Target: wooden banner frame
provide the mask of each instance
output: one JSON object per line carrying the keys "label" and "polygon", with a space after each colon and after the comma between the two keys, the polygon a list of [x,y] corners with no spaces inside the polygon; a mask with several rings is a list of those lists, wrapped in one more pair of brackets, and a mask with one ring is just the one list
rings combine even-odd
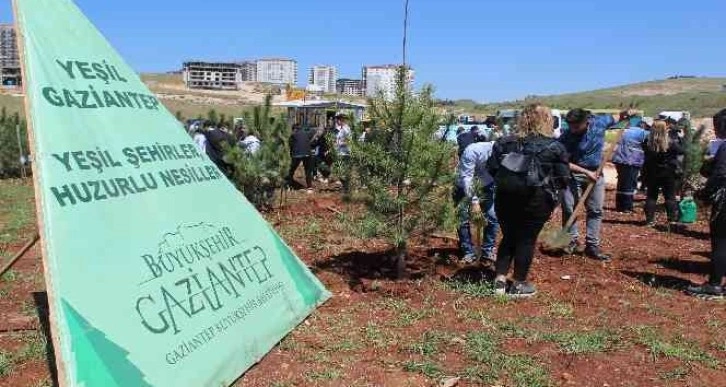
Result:
{"label": "wooden banner frame", "polygon": [[[40,246],[46,286],[46,291],[49,307],[49,324],[51,336],[49,343],[52,343],[54,353],[57,379],[57,386],[62,387],[67,387],[63,355],[60,344],[60,338],[58,334],[54,289],[48,262],[43,213],[43,204],[41,180],[42,173],[39,163],[32,162],[32,176],[35,196],[36,216]],[[25,58],[25,37],[21,27],[17,4],[17,0],[11,0],[14,19],[21,74],[21,81],[28,137],[30,157],[37,158],[35,136],[31,111],[31,104],[27,90],[27,72]]]}

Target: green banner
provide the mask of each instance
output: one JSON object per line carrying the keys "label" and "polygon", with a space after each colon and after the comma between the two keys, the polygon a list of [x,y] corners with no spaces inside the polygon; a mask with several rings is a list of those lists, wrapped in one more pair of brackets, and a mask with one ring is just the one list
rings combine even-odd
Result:
{"label": "green banner", "polygon": [[47,284],[63,386],[228,386],[331,295],[291,251],[254,208],[197,148],[177,121],[70,0],[15,0],[17,24],[21,35],[29,120],[34,130],[34,166],[39,197]]}

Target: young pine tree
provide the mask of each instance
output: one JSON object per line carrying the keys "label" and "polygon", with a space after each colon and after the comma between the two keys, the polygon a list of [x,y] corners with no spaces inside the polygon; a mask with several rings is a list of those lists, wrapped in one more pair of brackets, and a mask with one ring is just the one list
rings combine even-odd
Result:
{"label": "young pine tree", "polygon": [[215,109],[210,109],[207,113],[207,115],[206,119],[213,125],[217,126],[219,123],[219,115]]}
{"label": "young pine tree", "polygon": [[[0,179],[5,178],[14,178],[21,177],[22,166],[20,161],[21,147],[23,155],[27,157],[29,153],[27,140],[26,121],[21,119],[18,113],[8,116],[4,106],[0,111]],[[19,139],[18,136],[18,129],[19,131]]]}
{"label": "young pine tree", "polygon": [[251,113],[246,111],[245,118],[247,133],[256,136],[260,141],[260,148],[253,154],[238,146],[228,149],[224,159],[233,166],[232,179],[238,188],[258,210],[270,210],[274,202],[274,192],[283,185],[290,159],[286,140],[289,135],[284,117],[272,117],[271,112],[272,96],[267,96],[264,105],[254,107]]}
{"label": "young pine tree", "polygon": [[360,182],[360,193],[352,197],[362,202],[367,210],[361,217],[351,221],[369,237],[379,237],[387,239],[393,246],[396,264],[396,275],[400,278],[404,276],[409,246],[413,237],[428,235],[444,223],[451,209],[448,201],[453,174],[451,165],[453,149],[448,143],[438,140],[435,135],[443,118],[437,114],[432,87],[425,87],[415,95],[409,87],[407,67],[401,66],[398,71],[395,97],[389,101],[383,94],[369,101],[369,116],[378,125],[372,141],[352,144],[350,164],[350,173],[358,177],[353,183]]}
{"label": "young pine tree", "polygon": [[697,129],[692,128],[690,120],[683,119],[677,123],[684,134],[684,138],[683,142],[685,150],[683,181],[683,192],[685,196],[691,196],[696,190],[700,188],[701,177],[700,172],[703,163],[704,151],[704,145],[702,141],[703,135],[705,131],[705,126],[702,126]]}

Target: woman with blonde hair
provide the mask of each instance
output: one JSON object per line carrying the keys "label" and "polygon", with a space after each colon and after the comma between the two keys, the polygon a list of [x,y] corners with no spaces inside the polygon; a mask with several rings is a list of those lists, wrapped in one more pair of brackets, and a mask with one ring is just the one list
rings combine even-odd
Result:
{"label": "woman with blonde hair", "polygon": [[680,139],[669,136],[667,123],[662,120],[656,120],[652,126],[649,138],[644,142],[645,158],[643,173],[647,191],[647,198],[645,208],[646,221],[650,227],[655,225],[656,204],[661,191],[665,199],[666,210],[669,224],[675,225],[678,219],[678,206],[676,200],[676,193],[677,183],[682,174],[682,164],[679,157],[685,153]]}
{"label": "woman with blonde hair", "polygon": [[[550,109],[540,104],[534,104],[526,107],[519,116],[517,124],[517,132],[513,135],[499,139],[494,145],[487,167],[496,184],[495,211],[498,217],[503,236],[498,252],[496,266],[495,292],[513,297],[529,297],[536,293],[535,287],[526,281],[534,254],[537,237],[558,203],[559,191],[569,184],[570,172],[567,152],[562,144],[553,138],[553,120]],[[511,286],[507,285],[507,277],[513,261],[514,274]]]}

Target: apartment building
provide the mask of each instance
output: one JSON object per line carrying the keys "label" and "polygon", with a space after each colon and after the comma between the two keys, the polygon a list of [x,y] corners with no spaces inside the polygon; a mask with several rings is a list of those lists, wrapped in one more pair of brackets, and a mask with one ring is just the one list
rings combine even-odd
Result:
{"label": "apartment building", "polygon": [[[376,97],[382,92],[386,99],[394,99],[396,88],[396,77],[399,65],[381,65],[379,66],[367,66],[363,67],[363,79],[365,87],[365,95],[368,97]],[[414,79],[414,71],[409,67],[407,77],[407,82],[409,87],[412,87]]]}
{"label": "apartment building", "polygon": [[257,82],[257,65],[256,61],[244,61],[239,63],[240,69],[240,77],[242,82]]}
{"label": "apartment building", "polygon": [[339,94],[351,96],[361,97],[365,95],[365,89],[363,80],[359,79],[350,79],[345,78],[341,79],[338,79],[336,83],[336,92]]}
{"label": "apartment building", "polygon": [[0,24],[0,84],[4,86],[17,86],[21,84],[21,74],[19,53],[17,45],[15,27],[11,24]]}
{"label": "apartment building", "polygon": [[257,60],[256,64],[257,70],[257,82],[266,83],[278,84],[282,85],[289,84],[295,85],[297,83],[298,73],[298,66],[296,61],[292,59],[282,58],[265,58]]}
{"label": "apartment building", "polygon": [[336,84],[338,77],[338,72],[336,67],[332,66],[314,66],[309,70],[308,85],[314,86],[318,89],[322,90],[325,93],[336,93]]}

